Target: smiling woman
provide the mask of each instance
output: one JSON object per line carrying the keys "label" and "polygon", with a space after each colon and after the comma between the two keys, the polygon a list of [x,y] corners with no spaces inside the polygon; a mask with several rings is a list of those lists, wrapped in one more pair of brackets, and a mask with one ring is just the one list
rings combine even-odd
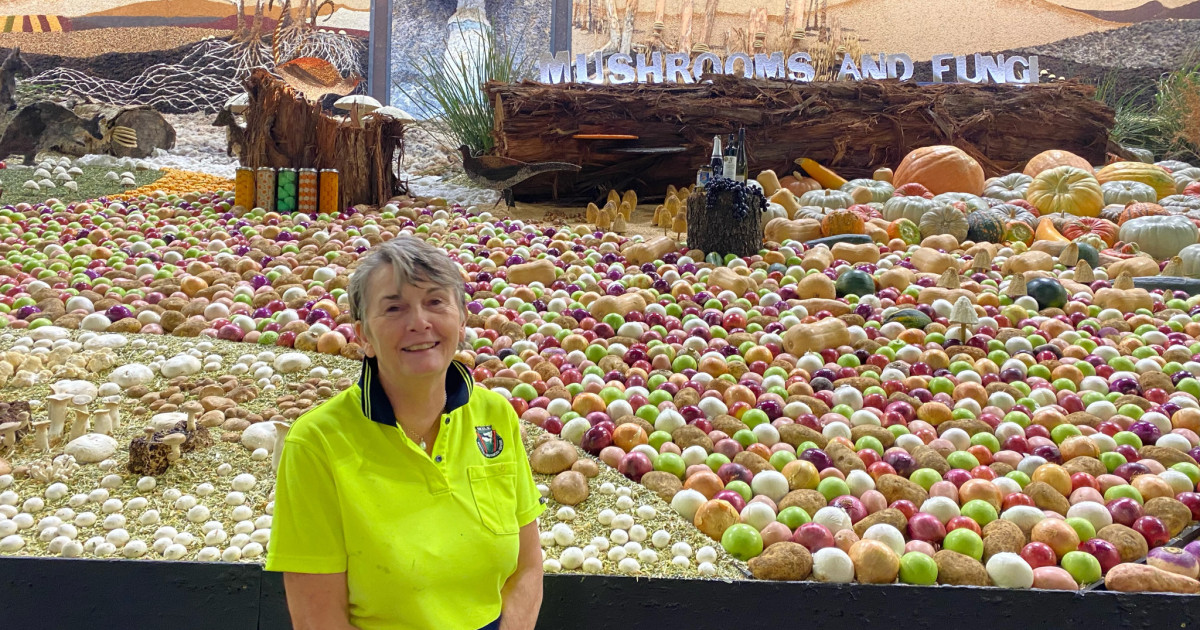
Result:
{"label": "smiling woman", "polygon": [[277,475],[275,514],[266,570],[284,572],[290,612],[296,629],[533,628],[541,600],[541,557],[536,518],[544,509],[524,450],[518,419],[511,405],[499,395],[474,386],[468,369],[453,358],[465,328],[463,281],[456,265],[441,250],[409,236],[382,243],[355,271],[349,289],[350,310],[366,355],[359,384],[299,418],[287,435]]}

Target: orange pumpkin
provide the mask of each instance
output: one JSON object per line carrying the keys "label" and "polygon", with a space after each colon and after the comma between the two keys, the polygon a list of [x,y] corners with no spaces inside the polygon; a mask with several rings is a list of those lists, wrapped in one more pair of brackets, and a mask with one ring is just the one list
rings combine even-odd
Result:
{"label": "orange pumpkin", "polygon": [[847,209],[838,209],[830,212],[826,215],[822,221],[822,231],[826,236],[830,236],[842,234],[862,234],[864,229],[864,221],[859,215],[852,211]]}
{"label": "orange pumpkin", "polygon": [[961,192],[982,196],[985,178],[983,170],[977,161],[959,148],[948,145],[935,145],[914,150],[905,157],[894,173],[893,182],[900,186],[910,183],[920,183],[935,195],[950,192]]}
{"label": "orange pumpkin", "polygon": [[1117,225],[1122,225],[1126,222],[1131,219],[1148,216],[1165,216],[1170,214],[1167,210],[1157,203],[1141,202],[1128,204],[1118,217]]}
{"label": "orange pumpkin", "polygon": [[1059,150],[1047,150],[1031,158],[1024,168],[1024,174],[1034,178],[1044,170],[1065,165],[1082,169],[1090,173],[1094,173],[1094,169],[1086,159],[1067,151]]}
{"label": "orange pumpkin", "polygon": [[815,190],[821,190],[822,186],[814,179],[806,177],[785,176],[779,180],[780,187],[788,189],[794,196],[801,197],[804,193]]}
{"label": "orange pumpkin", "polygon": [[922,197],[928,199],[932,199],[934,195],[924,186],[918,183],[909,183],[895,189],[893,196],[897,197],[914,196]]}
{"label": "orange pumpkin", "polygon": [[1067,223],[1060,232],[1067,238],[1073,240],[1089,234],[1094,234],[1103,240],[1110,247],[1116,243],[1118,236],[1118,226],[1110,221],[1101,218],[1083,217]]}
{"label": "orange pumpkin", "polygon": [[864,222],[873,219],[882,219],[882,215],[879,210],[869,205],[861,204],[857,204],[852,206],[848,209],[858,215]]}

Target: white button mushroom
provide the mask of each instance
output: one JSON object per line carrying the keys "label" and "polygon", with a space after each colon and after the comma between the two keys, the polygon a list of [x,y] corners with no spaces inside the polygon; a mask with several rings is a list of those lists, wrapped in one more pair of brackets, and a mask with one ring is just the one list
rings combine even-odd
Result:
{"label": "white button mushroom", "polygon": [[221,559],[226,562],[235,562],[241,559],[242,556],[240,548],[231,546],[225,549],[221,554]]}
{"label": "white button mushroom", "polygon": [[197,553],[196,558],[198,561],[205,562],[213,562],[220,559],[221,553],[219,549],[213,546],[209,546],[202,549]]}
{"label": "white button mushroom", "polygon": [[254,488],[257,481],[253,474],[244,473],[236,476],[232,482],[232,486],[236,491],[247,492]]}

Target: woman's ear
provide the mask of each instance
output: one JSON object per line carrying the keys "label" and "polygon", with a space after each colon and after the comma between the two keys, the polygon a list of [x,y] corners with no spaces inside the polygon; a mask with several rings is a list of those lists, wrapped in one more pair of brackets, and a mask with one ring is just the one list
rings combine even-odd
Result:
{"label": "woman's ear", "polygon": [[368,338],[365,333],[364,327],[361,321],[356,321],[353,325],[355,335],[361,346],[363,353],[368,357],[375,357],[375,352]]}

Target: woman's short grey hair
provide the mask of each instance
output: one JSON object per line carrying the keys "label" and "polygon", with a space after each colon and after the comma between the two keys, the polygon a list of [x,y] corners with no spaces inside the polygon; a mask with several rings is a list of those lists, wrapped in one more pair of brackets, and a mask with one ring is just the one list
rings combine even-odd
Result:
{"label": "woman's short grey hair", "polygon": [[369,253],[351,275],[348,293],[348,301],[352,318],[366,326],[366,312],[370,294],[384,289],[370,285],[375,271],[386,265],[391,265],[398,287],[420,283],[427,283],[452,291],[461,314],[465,314],[466,295],[462,276],[457,265],[447,256],[446,252],[420,239],[407,235],[403,235],[382,243]]}

